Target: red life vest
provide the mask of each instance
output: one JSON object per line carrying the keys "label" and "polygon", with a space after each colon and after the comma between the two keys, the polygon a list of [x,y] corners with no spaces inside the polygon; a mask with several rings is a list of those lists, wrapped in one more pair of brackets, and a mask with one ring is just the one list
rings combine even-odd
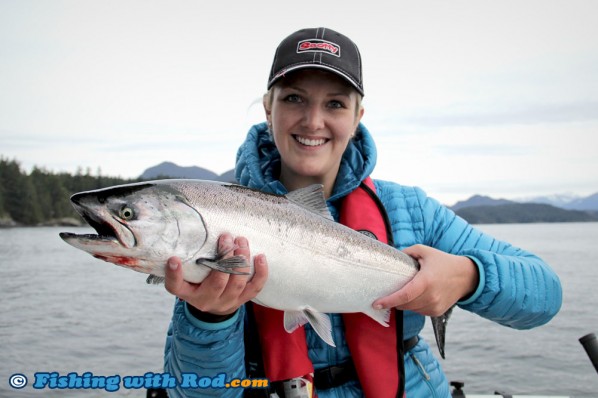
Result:
{"label": "red life vest", "polygon": [[[404,396],[403,364],[402,341],[402,312],[392,311],[389,323],[390,327],[384,327],[363,313],[348,313],[342,315],[345,327],[345,337],[364,393],[367,398],[395,398]],[[309,359],[304,327],[300,327],[292,333],[287,333],[284,328],[283,316],[284,312],[253,304],[262,353],[263,363],[266,377],[272,382],[287,380],[300,377],[310,380],[314,371],[313,365]],[[375,187],[369,176],[359,188],[350,193],[343,201],[340,211],[340,223],[361,232],[372,233],[379,240],[386,243],[393,240],[384,211],[375,193]],[[399,324],[401,329],[397,336],[397,313],[401,318]]]}

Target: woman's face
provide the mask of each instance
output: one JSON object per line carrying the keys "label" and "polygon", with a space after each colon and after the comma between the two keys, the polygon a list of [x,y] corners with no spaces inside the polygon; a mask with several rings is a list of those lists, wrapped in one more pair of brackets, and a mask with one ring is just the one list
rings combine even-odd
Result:
{"label": "woman's face", "polygon": [[302,70],[282,79],[272,89],[271,107],[265,102],[267,118],[270,124],[275,143],[281,155],[281,182],[290,190],[299,188],[314,183],[324,184],[325,193],[329,196],[333,187],[343,153],[356,130],[363,113],[359,100],[359,94],[341,78],[329,72],[310,69]]}

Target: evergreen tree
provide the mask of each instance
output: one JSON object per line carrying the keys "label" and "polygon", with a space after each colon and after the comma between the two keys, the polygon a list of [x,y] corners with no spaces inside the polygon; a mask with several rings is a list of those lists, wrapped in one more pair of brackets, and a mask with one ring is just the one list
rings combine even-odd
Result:
{"label": "evergreen tree", "polygon": [[4,193],[4,203],[5,209],[15,222],[27,225],[34,225],[42,221],[42,217],[41,210],[39,205],[36,191],[27,175],[22,173],[19,163],[15,160],[11,161],[0,159],[0,184]]}
{"label": "evergreen tree", "polygon": [[84,174],[83,168],[79,167],[75,175],[67,173],[56,174],[42,168],[34,167],[32,172],[28,175],[22,171],[18,161],[6,159],[0,155],[0,218],[11,219],[19,224],[26,225],[32,225],[68,217],[73,218],[79,218],[70,201],[70,196],[75,193],[110,186],[140,181],[131,179],[127,180],[117,177],[102,176],[99,167],[96,176],[92,176],[90,167],[86,169]]}
{"label": "evergreen tree", "polygon": [[6,218],[7,214],[7,213],[4,207],[4,191],[3,186],[0,185],[0,219],[5,218]]}

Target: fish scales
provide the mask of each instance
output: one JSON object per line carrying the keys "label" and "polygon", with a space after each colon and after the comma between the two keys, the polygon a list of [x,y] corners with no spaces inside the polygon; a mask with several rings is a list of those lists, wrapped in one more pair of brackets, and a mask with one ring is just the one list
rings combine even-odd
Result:
{"label": "fish scales", "polygon": [[[199,191],[181,188],[195,208],[203,209],[202,214],[207,217],[214,212],[223,218],[214,220],[215,224],[221,222],[230,226],[229,232],[245,227],[258,234],[257,239],[262,239],[261,234],[271,234],[277,240],[289,238],[293,244],[311,252],[322,246],[326,247],[324,251],[329,258],[333,252],[339,257],[347,257],[348,263],[362,266],[385,272],[413,274],[409,268],[415,264],[406,254],[337,223],[325,221],[318,215],[301,208],[284,197],[266,194],[243,187],[241,191],[237,189],[232,192],[224,185],[217,194],[212,190]],[[251,223],[239,224],[243,220],[251,220]],[[242,194],[243,189],[251,194]],[[211,206],[201,206],[207,203]],[[286,232],[282,236],[279,232]]]}
{"label": "fish scales", "polygon": [[[183,278],[190,282],[200,283],[212,269],[233,273],[235,268],[246,265],[223,257],[217,247],[219,237],[224,233],[246,237],[249,242],[252,256],[264,252],[268,263],[268,278],[254,302],[285,311],[285,328],[289,331],[309,321],[318,334],[329,344],[333,344],[327,313],[363,312],[386,327],[390,311],[372,309],[373,301],[398,290],[411,280],[419,269],[417,262],[405,253],[333,221],[327,209],[321,186],[306,187],[283,196],[269,194],[232,184],[197,180],[161,180],[113,187],[75,194],[71,199],[78,212],[98,231],[98,235],[60,234],[66,242],[99,258],[133,270],[163,277],[167,258],[178,255],[183,263]],[[434,322],[443,328],[438,332],[444,334],[444,323]]]}
{"label": "fish scales", "polygon": [[197,208],[207,226],[218,224],[217,228],[207,228],[208,235],[206,247],[211,251],[199,255],[210,255],[219,236],[225,232],[246,237],[250,243],[252,253],[266,253],[269,267],[269,278],[258,298],[260,303],[272,307],[279,305],[278,291],[282,290],[290,294],[285,301],[286,309],[300,309],[319,295],[319,301],[309,306],[320,312],[356,312],[371,311],[371,303],[376,299],[399,289],[416,273],[416,267],[405,264],[406,255],[399,251],[334,222],[325,220],[319,215],[304,209],[285,198],[234,186],[219,185],[202,189],[182,185],[181,189],[193,207]]}

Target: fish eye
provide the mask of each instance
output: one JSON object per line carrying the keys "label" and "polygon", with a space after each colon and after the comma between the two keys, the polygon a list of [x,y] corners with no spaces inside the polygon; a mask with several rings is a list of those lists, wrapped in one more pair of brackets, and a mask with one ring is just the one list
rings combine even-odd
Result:
{"label": "fish eye", "polygon": [[119,213],[119,216],[123,219],[128,221],[129,220],[133,219],[135,214],[133,209],[127,206],[123,206],[125,207],[122,207]]}

